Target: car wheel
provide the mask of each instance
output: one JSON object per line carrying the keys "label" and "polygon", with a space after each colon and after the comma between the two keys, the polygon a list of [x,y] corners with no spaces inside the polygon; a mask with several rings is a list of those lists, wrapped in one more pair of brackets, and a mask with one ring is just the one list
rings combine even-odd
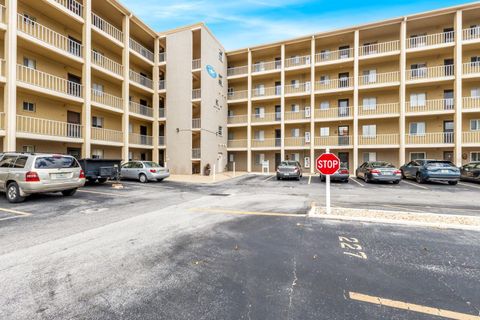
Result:
{"label": "car wheel", "polygon": [[69,189],[71,190],[66,190],[62,191],[63,196],[72,196],[76,193],[77,189]]}
{"label": "car wheel", "polygon": [[281,180],[282,179],[278,176],[276,177],[277,181]]}
{"label": "car wheel", "polygon": [[346,183],[349,183],[349,179],[347,179],[342,182]]}
{"label": "car wheel", "polygon": [[458,183],[458,181],[449,181],[448,184],[451,185],[457,185]]}
{"label": "car wheel", "polygon": [[402,169],[401,174],[402,179],[406,179],[406,177],[403,170]]}
{"label": "car wheel", "polygon": [[422,178],[421,173],[417,173],[416,175],[416,179],[417,183],[421,184],[425,183],[425,181],[423,177]]}
{"label": "car wheel", "polygon": [[399,184],[400,182],[400,180],[395,180],[397,181],[393,181],[393,184]]}
{"label": "car wheel", "polygon": [[102,184],[106,182],[107,180],[107,178],[99,178],[98,181],[101,185]]}
{"label": "car wheel", "polygon": [[6,194],[7,200],[11,203],[19,203],[24,201],[26,197],[22,197],[20,194],[20,192],[18,184],[14,182],[12,182],[8,185]]}
{"label": "car wheel", "polygon": [[157,182],[161,182],[165,179],[157,179]]}
{"label": "car wheel", "polygon": [[146,175],[142,173],[142,174],[139,175],[139,181],[142,183],[147,183],[148,181],[148,179]]}
{"label": "car wheel", "polygon": [[365,183],[370,183],[370,180],[366,174],[365,174],[363,179]]}

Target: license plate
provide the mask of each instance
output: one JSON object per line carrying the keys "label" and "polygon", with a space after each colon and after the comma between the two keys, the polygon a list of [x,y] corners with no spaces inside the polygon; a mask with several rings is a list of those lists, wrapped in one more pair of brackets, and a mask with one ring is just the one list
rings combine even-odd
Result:
{"label": "license plate", "polygon": [[382,175],[392,175],[393,173],[388,171],[384,171],[383,173],[382,171]]}
{"label": "license plate", "polygon": [[71,173],[55,173],[57,174],[52,174],[51,177],[53,180],[64,179],[70,178]]}
{"label": "license plate", "polygon": [[291,175],[288,173],[283,174],[286,176],[287,176]]}
{"label": "license plate", "polygon": [[450,173],[449,172],[449,170],[441,170],[441,173],[446,174]]}

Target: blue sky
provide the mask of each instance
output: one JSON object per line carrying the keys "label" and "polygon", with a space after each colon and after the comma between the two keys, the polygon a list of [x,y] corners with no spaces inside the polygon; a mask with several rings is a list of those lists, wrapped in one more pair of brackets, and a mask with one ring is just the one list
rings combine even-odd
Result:
{"label": "blue sky", "polygon": [[425,0],[408,1],[388,0],[381,1],[363,0],[345,0],[341,1],[323,0],[245,0],[239,1],[225,0],[221,1],[211,0],[121,0],[124,4],[149,25],[157,31],[167,30],[198,22],[205,22],[223,44],[227,50],[231,50],[268,42],[285,39],[362,23],[371,22],[434,9],[466,3],[466,1],[448,0],[439,0],[435,1]]}

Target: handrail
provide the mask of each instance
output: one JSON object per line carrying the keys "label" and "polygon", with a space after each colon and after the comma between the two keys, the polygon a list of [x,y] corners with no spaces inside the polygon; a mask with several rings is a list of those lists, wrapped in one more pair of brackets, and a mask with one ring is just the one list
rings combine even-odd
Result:
{"label": "handrail", "polygon": [[123,43],[123,32],[119,29],[98,15],[93,12],[91,14],[92,21],[92,25],[110,36],[119,41]]}

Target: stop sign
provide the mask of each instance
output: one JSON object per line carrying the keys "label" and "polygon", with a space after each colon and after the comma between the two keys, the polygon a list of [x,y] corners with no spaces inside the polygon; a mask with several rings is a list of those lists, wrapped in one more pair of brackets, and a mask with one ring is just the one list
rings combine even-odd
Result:
{"label": "stop sign", "polygon": [[316,167],[319,172],[325,175],[331,175],[335,173],[339,170],[340,166],[340,160],[335,154],[329,153],[324,153],[316,159]]}

